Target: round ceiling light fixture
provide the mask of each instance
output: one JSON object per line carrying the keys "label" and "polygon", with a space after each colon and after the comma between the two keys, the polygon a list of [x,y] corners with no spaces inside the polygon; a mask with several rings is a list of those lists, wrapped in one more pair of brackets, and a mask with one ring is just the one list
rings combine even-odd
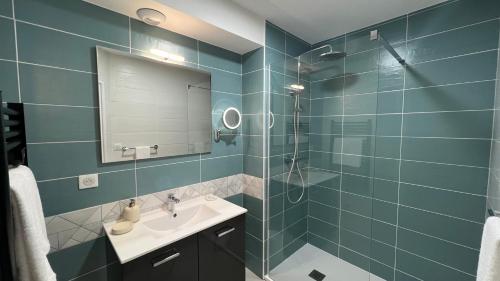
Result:
{"label": "round ceiling light fixture", "polygon": [[142,8],[137,10],[137,16],[144,22],[150,25],[155,26],[156,26],[162,23],[166,20],[166,16],[164,14],[157,10],[148,8]]}

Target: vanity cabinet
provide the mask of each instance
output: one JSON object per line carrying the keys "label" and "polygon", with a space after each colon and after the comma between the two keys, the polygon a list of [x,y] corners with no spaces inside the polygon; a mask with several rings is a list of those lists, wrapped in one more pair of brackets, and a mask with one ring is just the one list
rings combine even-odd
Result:
{"label": "vanity cabinet", "polygon": [[123,264],[123,281],[129,281],[241,281],[245,281],[245,215],[241,215],[217,225],[133,260]]}
{"label": "vanity cabinet", "polygon": [[240,216],[203,231],[198,234],[199,252],[199,281],[245,281],[245,216]]}
{"label": "vanity cabinet", "polygon": [[123,265],[123,280],[126,281],[176,281],[198,281],[198,257],[197,234],[184,239],[131,261]]}

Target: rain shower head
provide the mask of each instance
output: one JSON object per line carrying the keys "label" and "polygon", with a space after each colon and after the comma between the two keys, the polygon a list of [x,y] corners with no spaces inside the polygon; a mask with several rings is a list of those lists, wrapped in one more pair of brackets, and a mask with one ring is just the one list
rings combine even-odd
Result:
{"label": "rain shower head", "polygon": [[335,51],[329,51],[324,53],[323,53],[319,55],[320,59],[323,60],[331,60],[343,58],[347,55],[346,54],[345,52]]}

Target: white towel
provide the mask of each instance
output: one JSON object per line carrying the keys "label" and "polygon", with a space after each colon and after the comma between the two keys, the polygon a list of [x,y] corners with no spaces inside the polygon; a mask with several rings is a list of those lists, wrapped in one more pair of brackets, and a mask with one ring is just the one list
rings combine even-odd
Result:
{"label": "white towel", "polygon": [[13,243],[16,268],[17,280],[24,281],[56,281],[56,276],[51,267],[47,258],[50,248],[50,244],[47,235],[44,216],[40,197],[37,185],[32,171],[27,166],[20,166],[9,171],[9,175],[11,190],[11,202],[13,222],[13,231],[15,241]]}
{"label": "white towel", "polygon": [[484,227],[482,238],[479,260],[477,275],[477,281],[500,281],[500,217],[491,217],[488,218]]}

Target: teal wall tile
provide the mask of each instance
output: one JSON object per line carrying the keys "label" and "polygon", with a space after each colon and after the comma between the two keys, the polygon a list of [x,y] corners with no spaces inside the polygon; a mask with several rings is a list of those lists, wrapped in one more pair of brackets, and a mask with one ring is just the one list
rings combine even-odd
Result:
{"label": "teal wall tile", "polygon": [[205,181],[209,180],[228,176],[241,173],[243,168],[242,165],[242,155],[232,155],[224,157],[220,158],[204,159],[201,162],[201,181]]}
{"label": "teal wall tile", "polygon": [[337,208],[330,207],[330,206],[317,203],[311,200],[309,203],[309,208],[308,212],[309,218],[309,231],[313,231],[311,229],[311,218],[315,218],[320,220],[320,221],[324,223],[328,223],[332,225],[338,226],[339,217],[339,213]]}
{"label": "teal wall tile", "polygon": [[355,73],[346,73],[344,84],[344,95],[351,95],[360,94],[375,93],[379,90],[379,74],[375,71],[371,71],[373,72],[353,74]]}
{"label": "teal wall tile", "polygon": [[369,268],[370,262],[369,258],[353,251],[350,249],[346,247],[341,246],[339,250],[339,257],[343,260],[364,270],[367,271],[366,276],[367,279],[369,279],[369,275],[368,273],[370,269]]}
{"label": "teal wall tile", "polygon": [[342,192],[341,197],[342,206],[342,210],[344,210],[363,216],[367,217],[371,217],[373,212],[372,202],[371,198],[357,195],[348,193]]}
{"label": "teal wall tile", "polygon": [[351,74],[361,73],[366,72],[372,71],[378,69],[379,50],[378,49],[374,50],[348,56],[347,56],[345,61],[346,67],[345,72]]}
{"label": "teal wall tile", "polygon": [[408,57],[406,58],[409,63],[416,63],[467,54],[489,50],[498,48],[499,26],[499,21],[490,21],[484,23],[447,32],[408,42]]}
{"label": "teal wall tile", "polygon": [[402,153],[402,159],[452,164],[485,167],[489,167],[489,160],[491,141],[489,140],[467,139],[447,139],[425,138],[403,138]]}
{"label": "teal wall tile", "polygon": [[452,29],[500,17],[500,2],[493,0],[487,0],[478,2],[474,1],[463,0],[461,1],[453,1],[440,6],[430,8],[410,15],[408,22],[408,35],[409,39],[449,30]]}
{"label": "teal wall tile", "polygon": [[403,250],[408,251],[417,255],[427,257],[433,261],[462,270],[475,276],[477,268],[477,263],[479,255],[479,251],[465,247],[427,236],[411,231],[400,229],[398,233],[398,247]]}
{"label": "teal wall tile", "polygon": [[255,114],[262,113],[263,111],[264,93],[262,92],[255,92],[257,93],[246,94],[242,96],[242,101],[243,107],[242,114]]}
{"label": "teal wall tile", "polygon": [[199,64],[202,65],[216,68],[240,74],[242,73],[241,55],[213,45],[203,42],[199,42]]}
{"label": "teal wall tile", "polygon": [[247,251],[245,253],[245,266],[250,270],[256,275],[258,276],[262,275],[262,259],[258,257],[256,257]]}
{"label": "teal wall tile", "polygon": [[122,50],[128,50],[128,49],[77,36],[26,24],[17,22],[19,60],[21,61],[39,64],[91,72],[95,73],[96,69],[95,46],[97,45]]}
{"label": "teal wall tile", "polygon": [[371,30],[378,30],[384,37],[387,40],[391,43],[395,43],[400,42],[405,40],[406,34],[406,17],[402,17],[397,19],[392,20],[379,24],[357,31],[347,34],[347,51],[349,54],[356,53],[380,47],[377,41],[371,41],[369,35]]}
{"label": "teal wall tile", "polygon": [[242,94],[242,79],[241,75],[224,71],[204,67],[200,67],[200,69],[207,71],[211,73],[211,86],[213,91],[218,91],[227,93],[238,94]]}
{"label": "teal wall tile", "polygon": [[436,113],[414,114],[408,114],[404,116],[403,136],[422,137],[434,137],[457,138],[491,138],[492,132],[492,111],[464,111],[462,112],[448,112]]}
{"label": "teal wall tile", "polygon": [[317,219],[313,217],[309,217],[308,224],[308,231],[314,234],[315,235],[327,240],[331,242],[338,243],[339,239],[339,231],[337,226]]}
{"label": "teal wall tile", "polygon": [[345,116],[346,115],[371,114],[376,114],[377,112],[378,98],[376,94],[365,94],[361,95],[353,95],[345,96],[343,100],[344,102],[343,107]]}
{"label": "teal wall tile", "polygon": [[30,103],[45,104],[82,106],[98,107],[97,75],[91,74],[64,70],[25,64],[19,64],[21,90],[21,94],[23,102]]}
{"label": "teal wall tile", "polygon": [[326,252],[330,253],[331,255],[338,256],[338,244],[332,242],[319,236],[318,236],[311,232],[309,232],[308,235],[308,242],[312,245],[321,249]]}
{"label": "teal wall tile", "polygon": [[260,70],[249,73],[243,75],[242,88],[242,90],[244,94],[261,92],[264,91],[264,86],[263,82],[264,76],[264,70]]}
{"label": "teal wall tile", "polygon": [[27,145],[29,164],[35,175],[38,181],[68,177],[75,177],[82,174],[88,174],[100,172],[105,172],[129,169],[133,169],[134,164],[130,162],[123,162],[108,164],[101,164],[100,146],[100,142],[67,142],[59,143],[54,143],[30,144]]}
{"label": "teal wall tile", "polygon": [[295,57],[300,55],[307,51],[310,47],[308,43],[301,39],[287,32],[285,34],[285,42],[286,54]]}
{"label": "teal wall tile", "polygon": [[344,191],[364,196],[370,196],[373,192],[373,179],[369,177],[347,174],[342,174],[342,191]]}
{"label": "teal wall tile", "polygon": [[394,274],[394,272],[393,265],[389,266],[386,266],[386,265],[373,260],[371,261],[370,262],[370,272],[375,275],[384,279],[385,280],[393,280]]}
{"label": "teal wall tile", "polygon": [[397,205],[394,203],[386,202],[378,200],[372,200],[372,216],[374,219],[392,224],[396,224],[397,222]]}
{"label": "teal wall tile", "polygon": [[311,92],[312,92],[311,96],[313,99],[318,98],[324,98],[326,97],[341,96],[343,93],[344,78],[334,78],[330,79],[321,81],[312,82],[311,85]]}
{"label": "teal wall tile", "polygon": [[371,219],[354,213],[342,210],[341,213],[340,227],[346,230],[364,235],[369,237],[371,232]]}
{"label": "teal wall tile", "polygon": [[[386,266],[394,267],[395,254],[395,250],[394,247],[385,244],[377,241],[372,240],[371,243],[370,253],[370,257],[382,264]],[[372,271],[372,268],[369,269]]]}
{"label": "teal wall tile", "polygon": [[99,174],[99,185],[97,188],[78,190],[78,178],[60,179],[56,180],[39,182],[38,185],[44,209],[44,215],[49,216],[81,209],[111,202],[135,197],[135,174],[133,170],[122,171]]}
{"label": "teal wall tile", "polygon": [[458,83],[471,82],[489,80],[494,80],[496,76],[496,66],[497,52],[495,51],[481,53],[454,58],[413,65],[407,68],[406,79],[406,88],[413,88],[434,86]]}
{"label": "teal wall tile", "polygon": [[17,19],[85,36],[125,46],[129,46],[129,34],[128,29],[129,23],[129,19],[125,16],[83,1],[73,0],[58,2],[50,0],[15,0],[16,19]]}
{"label": "teal wall tile", "polygon": [[388,223],[372,220],[371,223],[371,236],[373,240],[376,240],[392,246],[396,245],[396,226]]}
{"label": "teal wall tile", "polygon": [[[157,158],[147,159],[137,160],[136,163],[137,168],[143,168],[155,166],[160,166],[169,164],[173,164],[181,162],[188,162],[197,161],[200,159],[200,155],[194,154],[192,155],[184,155],[167,157],[161,158]],[[205,154],[203,155],[207,155],[209,154]]]}
{"label": "teal wall tile", "polygon": [[262,242],[261,240],[256,238],[249,234],[246,234],[245,237],[245,244],[246,248],[245,250],[253,255],[253,256],[258,257],[262,257]]}
{"label": "teal wall tile", "polygon": [[401,184],[400,189],[400,204],[416,208],[465,219],[481,223],[484,222],[484,213],[486,201],[484,197],[479,195],[473,196],[467,194],[431,188],[405,184]]}
{"label": "teal wall tile", "polygon": [[243,207],[243,194],[241,193],[239,194],[233,195],[229,197],[226,197],[225,200],[226,200],[241,207]]}
{"label": "teal wall tile", "polygon": [[401,166],[401,181],[403,182],[434,187],[459,191],[481,195],[485,195],[486,191],[488,176],[488,169],[482,168],[469,167],[431,163],[426,163],[410,161],[402,161]]}
{"label": "teal wall tile", "polygon": [[284,238],[283,242],[285,246],[290,244],[299,239],[306,234],[307,230],[307,219],[305,216],[304,218],[296,222],[292,225],[284,230]]}
{"label": "teal wall tile", "polygon": [[483,225],[481,223],[477,223],[425,211],[403,206],[399,206],[399,226],[408,229],[446,240],[458,244],[478,249],[480,244]]}
{"label": "teal wall tile", "polygon": [[309,192],[309,199],[312,201],[325,205],[336,208],[340,207],[339,206],[339,191],[335,189],[333,188],[335,187],[325,187],[317,185],[315,185],[310,187]]}
{"label": "teal wall tile", "polygon": [[343,115],[342,114],[342,97],[334,97],[330,98],[320,99],[315,99],[311,100],[311,114],[315,116]]}
{"label": "teal wall tile", "polygon": [[0,89],[2,92],[2,99],[7,102],[19,102],[18,84],[17,81],[18,78],[17,73],[17,67],[15,62],[5,61],[0,61],[0,71],[3,75],[0,75]]}
{"label": "teal wall tile", "polygon": [[[459,271],[439,264],[430,260],[422,258],[407,252],[398,249],[397,254],[397,261],[396,268],[420,279],[421,280],[446,280],[467,281],[471,281],[475,280],[475,277]],[[405,278],[404,280],[409,280]]]}
{"label": "teal wall tile", "polygon": [[285,32],[281,29],[269,22],[266,22],[266,46],[268,46],[284,53],[285,51]]}
{"label": "teal wall tile", "polygon": [[483,82],[467,84],[456,85],[437,87],[417,89],[405,91],[405,112],[422,112],[445,111],[474,110],[492,109],[493,101],[495,94],[495,84],[494,80],[489,82]]}
{"label": "teal wall tile", "polygon": [[395,181],[380,179],[374,179],[373,182],[373,192],[372,194],[373,198],[386,201],[393,202],[397,202],[398,192],[398,183],[399,182]]}
{"label": "teal wall tile", "polygon": [[242,74],[246,73],[261,69],[263,68],[264,50],[264,48],[258,48],[258,49],[251,51],[247,53],[242,56]]}
{"label": "teal wall tile", "polygon": [[95,240],[89,241],[73,247],[49,254],[48,257],[49,261],[59,280],[68,280],[97,269],[101,267],[112,263],[117,262],[117,257],[111,245],[105,237],[102,237]]}
{"label": "teal wall tile", "polygon": [[36,143],[43,142],[81,141],[90,141],[99,139],[98,110],[94,108],[72,107],[29,105],[25,105],[26,132],[26,138],[28,142]]}
{"label": "teal wall tile", "polygon": [[259,157],[255,157],[248,155],[244,155],[243,158],[243,172],[246,174],[258,177],[262,177],[263,173],[263,158]]}
{"label": "teal wall tile", "polygon": [[285,64],[286,56],[285,54],[271,48],[266,48],[266,55],[265,66],[272,71],[273,71],[284,74],[285,72]]}
{"label": "teal wall tile", "polygon": [[12,17],[12,1],[2,1],[0,4],[0,15],[6,16],[8,17]]}
{"label": "teal wall tile", "polygon": [[153,27],[135,19],[131,19],[131,44],[132,48],[148,52],[152,49],[160,49],[160,50],[178,55],[183,56],[187,62],[198,63],[197,44],[197,40],[157,27]]}
{"label": "teal wall tile", "polygon": [[14,27],[13,20],[4,18],[0,18],[0,38],[2,38],[2,43],[0,46],[0,59],[12,60],[16,60],[15,40],[14,33]]}
{"label": "teal wall tile", "polygon": [[262,237],[262,228],[263,223],[260,219],[255,217],[251,215],[246,215],[245,222],[245,231],[255,237],[258,238]]}
{"label": "teal wall tile", "polygon": [[402,112],[403,91],[396,91],[392,92],[388,92],[378,93],[377,98],[377,113],[379,114],[390,113],[398,113]]}
{"label": "teal wall tile", "polygon": [[137,170],[137,191],[139,195],[144,195],[169,189],[188,185],[200,182],[200,161],[195,161],[191,162],[177,163],[168,165],[143,168]]}
{"label": "teal wall tile", "polygon": [[248,214],[253,216],[257,218],[262,218],[263,210],[263,203],[261,199],[245,194],[243,195],[244,201],[244,206],[248,211],[247,215]]}
{"label": "teal wall tile", "polygon": [[375,149],[374,156],[378,157],[389,158],[395,158],[395,159],[399,158],[400,150],[400,146],[401,138],[399,137],[383,137],[377,136],[374,141],[369,141],[370,143],[374,142],[375,144]]}

